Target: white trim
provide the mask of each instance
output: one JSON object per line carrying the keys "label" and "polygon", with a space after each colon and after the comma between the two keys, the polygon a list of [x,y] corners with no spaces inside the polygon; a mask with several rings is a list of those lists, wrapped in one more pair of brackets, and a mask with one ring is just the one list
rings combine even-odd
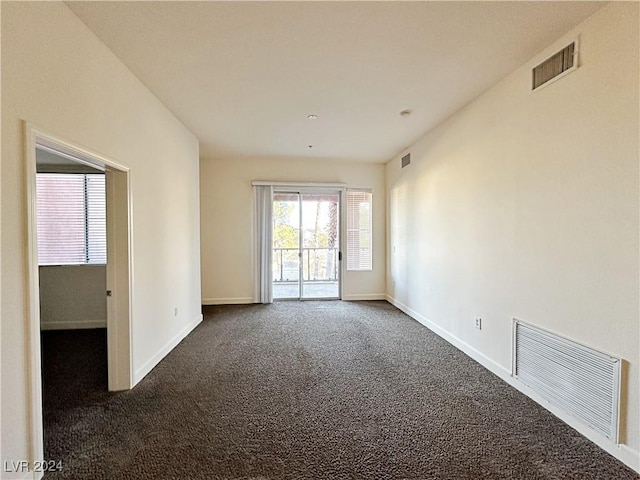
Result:
{"label": "white trim", "polygon": [[182,329],[171,339],[151,358],[135,371],[133,380],[134,380],[133,384],[136,385],[162,360],[190,333],[201,323],[204,315],[200,314],[189,324]]}
{"label": "white trim", "polygon": [[[107,298],[107,340],[108,362],[108,387],[110,391],[128,390],[133,387],[133,340],[132,336],[134,268],[133,259],[133,196],[129,172],[110,168],[106,172],[107,204],[107,266],[106,270],[107,288],[116,294]],[[109,218],[111,209],[116,213]]]}
{"label": "white trim", "polygon": [[41,330],[62,330],[85,329],[107,328],[107,319],[97,320],[90,320],[68,321],[60,321],[48,322],[41,318],[41,322],[40,326]]}
{"label": "white trim", "polygon": [[387,295],[383,293],[377,293],[373,294],[348,294],[343,296],[343,300],[348,301],[368,301],[383,300],[387,300]]}
{"label": "white trim", "polygon": [[[23,472],[23,476],[17,477],[18,472],[8,472],[0,471],[3,473],[9,474],[13,474],[12,478],[16,480],[39,480],[43,478],[44,474],[44,472],[39,471],[37,472],[30,470],[26,472]],[[6,460],[9,461],[11,460]]]}
{"label": "white trim", "polygon": [[617,445],[588,427],[583,425],[564,412],[550,405],[548,401],[542,398],[511,375],[509,369],[505,368],[476,349],[412,309],[398,301],[388,294],[387,301],[447,341],[510,385],[536,402],[605,451],[624,463],[631,468],[640,473],[640,452],[636,451],[625,445]]}
{"label": "white trim", "polygon": [[29,440],[29,459],[32,465],[36,462],[44,460],[43,420],[42,401],[40,328],[39,275],[38,260],[37,233],[36,190],[36,148],[38,141],[38,132],[25,122],[24,131],[26,139],[25,146],[26,172],[27,216],[28,306],[29,326],[27,358],[29,379],[28,387],[30,431]]}
{"label": "white trim", "polygon": [[104,166],[97,166],[93,163],[87,162],[80,158],[63,151],[53,148],[44,144],[39,144],[38,148],[47,152],[66,159],[70,160],[74,162],[79,163],[91,168],[93,170],[99,170],[104,172],[105,169]]}
{"label": "white trim", "polygon": [[619,451],[619,455],[613,455],[617,458],[638,473],[640,473],[640,452],[632,449],[628,446],[624,444],[618,445]]}
{"label": "white trim", "polygon": [[93,168],[98,168],[104,169],[108,167],[125,172],[130,172],[130,168],[107,157],[89,149],[60,139],[36,127],[29,123],[26,124],[29,130],[35,133],[38,138],[38,146],[69,159],[89,166]]}
{"label": "white trim", "polygon": [[[565,76],[579,68],[579,35],[573,40],[569,41],[562,47],[556,48],[554,53],[548,54],[545,59],[531,64],[529,69],[529,73],[532,74],[534,68],[535,68],[555,54],[567,47],[572,43],[574,43],[574,63],[572,67],[559,74],[536,88],[530,90],[530,95],[538,91],[559,80]],[[530,89],[532,86],[530,82]],[[530,81],[531,83],[531,76]]]}
{"label": "white trim", "polygon": [[[128,297],[129,309],[120,320],[126,322],[127,347],[128,351],[126,378],[119,378],[119,384],[126,388],[131,388],[131,361],[132,357],[130,348],[131,322],[131,303],[132,269],[131,240],[132,227],[130,214],[131,210],[131,192],[129,182],[128,168],[104,156],[63,140],[36,127],[27,121],[23,121],[25,172],[24,182],[26,195],[27,261],[27,313],[29,321],[28,325],[26,357],[28,382],[28,415],[29,421],[28,460],[32,463],[44,460],[41,367],[40,331],[41,325],[39,298],[39,273],[37,239],[36,185],[37,157],[36,149],[42,147],[64,153],[80,163],[102,167],[125,175],[127,184],[127,205],[130,212],[127,225],[128,247],[127,259],[129,283],[123,293]],[[108,357],[110,380],[109,387],[111,388],[112,363],[116,364],[117,358],[113,355],[112,346],[108,346]],[[34,472],[32,477],[41,478],[41,472]]]}
{"label": "white trim", "polygon": [[256,303],[253,297],[229,297],[227,298],[203,298],[201,301],[202,305],[216,305],[239,304],[251,304]]}
{"label": "white trim", "polygon": [[271,181],[264,181],[254,180],[252,182],[252,186],[263,186],[302,187],[325,188],[346,188],[347,185],[344,183],[328,182],[330,183],[306,182],[293,182]]}
{"label": "white trim", "polygon": [[[292,298],[279,298],[276,300],[343,300],[345,270],[346,262],[342,260],[344,250],[346,242],[346,198],[345,196],[346,188],[345,184],[318,183],[300,182],[302,183],[286,182],[274,182],[282,185],[287,188],[274,188],[272,193],[290,193],[299,195],[298,201],[302,201],[302,195],[309,193],[332,194],[337,194],[339,197],[338,220],[338,229],[339,233],[338,244],[339,264],[338,293],[338,297],[324,297],[316,298],[304,296],[304,289],[303,282],[300,283],[300,295]],[[301,261],[299,265],[300,270],[298,278],[302,279],[303,264]],[[299,210],[299,225],[302,225],[302,207]],[[265,183],[271,186],[271,183],[254,181],[253,186]],[[302,236],[299,237],[300,244],[299,246],[302,250]],[[254,254],[254,271],[256,259]]]}
{"label": "white trim", "polygon": [[387,294],[386,298],[388,302],[395,306],[444,339],[488,369],[503,379],[511,379],[511,372],[473,347],[447,331],[412,309]]}

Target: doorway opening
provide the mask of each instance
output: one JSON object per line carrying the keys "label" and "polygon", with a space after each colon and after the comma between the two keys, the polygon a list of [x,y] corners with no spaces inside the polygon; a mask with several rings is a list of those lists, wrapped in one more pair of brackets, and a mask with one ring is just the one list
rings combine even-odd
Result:
{"label": "doorway opening", "polygon": [[[131,389],[132,383],[131,325],[131,226],[129,178],[128,168],[105,157],[62,140],[26,124],[26,166],[29,318],[30,430],[31,442],[30,461],[44,461],[44,440],[41,330],[55,330],[101,328],[103,333],[94,330],[106,345],[103,351],[107,368],[105,390],[114,391]],[[49,224],[49,240],[45,242],[47,210],[42,207],[63,210],[57,221],[65,225]],[[66,198],[55,205],[55,196]],[[87,310],[78,311],[79,303]],[[44,247],[39,249],[39,235]],[[56,243],[56,236],[65,237]],[[47,191],[50,198],[45,201]]]}
{"label": "doorway opening", "polygon": [[283,300],[322,299],[340,299],[341,268],[340,229],[341,191],[287,191],[273,191],[273,264],[272,268],[273,280],[273,298]]}

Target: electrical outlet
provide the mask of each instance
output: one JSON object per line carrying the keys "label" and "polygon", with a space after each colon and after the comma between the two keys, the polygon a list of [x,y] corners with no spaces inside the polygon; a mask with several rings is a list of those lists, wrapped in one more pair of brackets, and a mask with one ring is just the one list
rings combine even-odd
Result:
{"label": "electrical outlet", "polygon": [[482,318],[480,317],[475,317],[475,328],[479,330],[483,329],[482,328]]}

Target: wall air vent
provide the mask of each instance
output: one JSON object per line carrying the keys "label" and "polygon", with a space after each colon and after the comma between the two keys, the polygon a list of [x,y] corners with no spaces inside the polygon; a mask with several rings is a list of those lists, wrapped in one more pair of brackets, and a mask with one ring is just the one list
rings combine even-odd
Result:
{"label": "wall air vent", "polygon": [[410,153],[409,153],[402,157],[401,162],[401,168],[404,168],[409,165],[411,160],[410,157]]}
{"label": "wall air vent", "polygon": [[553,80],[555,80],[576,69],[578,64],[577,59],[578,50],[577,47],[577,41],[573,41],[563,49],[533,68],[532,73],[532,91],[546,85]]}
{"label": "wall air vent", "polygon": [[514,319],[513,346],[513,374],[518,379],[555,407],[560,409],[615,443],[618,443],[619,404],[620,392],[621,359],[608,355],[518,320]]}

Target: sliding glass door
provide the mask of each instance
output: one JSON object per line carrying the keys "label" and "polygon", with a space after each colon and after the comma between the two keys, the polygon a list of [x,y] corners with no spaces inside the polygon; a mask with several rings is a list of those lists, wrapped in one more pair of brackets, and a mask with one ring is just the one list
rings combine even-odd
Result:
{"label": "sliding glass door", "polygon": [[273,277],[273,299],[281,299],[286,298],[297,299],[301,297],[300,281],[301,277],[300,272],[301,259],[300,254],[301,213],[300,208],[300,193],[286,193],[274,192],[273,199],[273,265],[272,269]]}
{"label": "sliding glass door", "polygon": [[301,298],[339,298],[339,213],[340,193],[303,193],[300,200],[301,208],[302,227],[301,240],[302,245],[301,256],[302,263],[301,268]]}
{"label": "sliding glass door", "polygon": [[340,191],[276,192],[273,197],[273,295],[275,299],[335,299],[340,298],[340,197]]}

